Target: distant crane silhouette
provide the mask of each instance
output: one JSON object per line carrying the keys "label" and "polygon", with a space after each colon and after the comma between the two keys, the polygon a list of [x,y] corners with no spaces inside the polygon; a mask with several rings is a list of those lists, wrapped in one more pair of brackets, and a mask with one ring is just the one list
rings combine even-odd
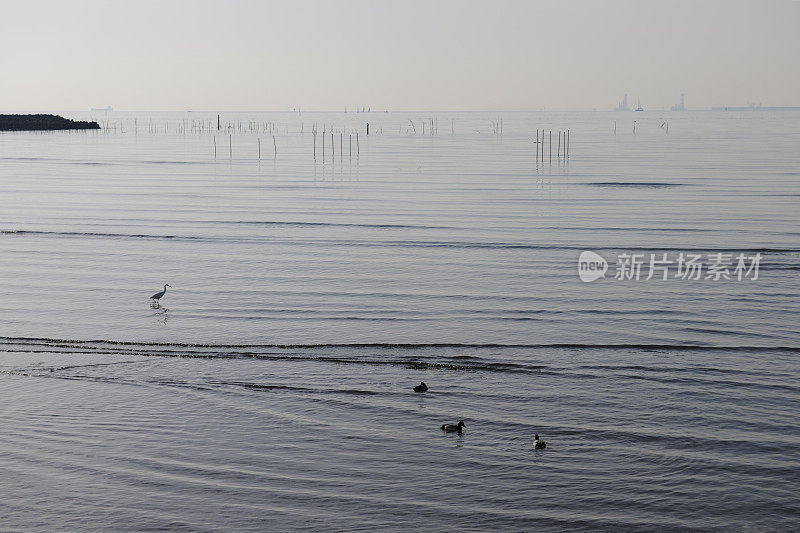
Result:
{"label": "distant crane silhouette", "polygon": [[168,287],[172,287],[168,284],[164,284],[164,290],[156,293],[151,296],[151,300],[153,301],[153,304],[158,304],[158,301],[165,295],[167,288]]}

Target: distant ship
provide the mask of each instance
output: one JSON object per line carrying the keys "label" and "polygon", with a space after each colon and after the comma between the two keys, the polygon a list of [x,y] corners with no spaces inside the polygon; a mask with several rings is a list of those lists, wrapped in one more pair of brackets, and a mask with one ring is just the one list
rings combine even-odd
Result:
{"label": "distant ship", "polygon": [[635,110],[633,111],[643,111],[643,109],[641,105],[640,99],[637,98],[637,106]]}
{"label": "distant ship", "polygon": [[95,112],[102,111],[108,112],[109,111],[113,111],[112,107],[110,106],[108,106],[104,108],[91,108],[91,111]]}

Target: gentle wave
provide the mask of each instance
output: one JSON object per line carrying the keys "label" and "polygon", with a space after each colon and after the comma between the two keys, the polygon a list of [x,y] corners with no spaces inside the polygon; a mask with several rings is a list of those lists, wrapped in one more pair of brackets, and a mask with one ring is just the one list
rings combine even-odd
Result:
{"label": "gentle wave", "polygon": [[[308,361],[318,363],[346,364],[385,367],[401,367],[413,370],[457,371],[514,374],[538,374],[561,375],[568,374],[575,378],[595,379],[608,374],[598,368],[599,374],[578,367],[571,370],[525,357],[521,350],[536,350],[671,352],[800,353],[800,347],[714,346],[674,344],[586,344],[564,343],[540,344],[454,343],[331,343],[309,344],[222,344],[133,342],[113,340],[92,340],[19,337],[0,337],[0,352],[51,354],[76,353],[131,357],[152,357],[225,360]],[[622,375],[630,370],[614,369],[609,371]],[[463,351],[477,351],[480,355],[465,355]],[[500,357],[497,351],[506,351],[508,357]],[[665,381],[673,379],[665,376]]]}
{"label": "gentle wave", "polygon": [[97,232],[74,232],[54,231],[32,230],[0,230],[0,234],[5,235],[30,235],[76,237],[99,237],[122,238],[149,239],[206,240],[209,238],[197,236],[164,235],[144,234],[115,233]]}
{"label": "gentle wave", "polygon": [[382,229],[442,229],[453,230],[458,228],[451,226],[416,225],[406,224],[377,224],[355,223],[304,222],[300,221],[244,221],[222,220],[210,220],[202,222],[221,224],[247,225],[266,226],[312,227],[352,227]]}
{"label": "gentle wave", "polygon": [[[768,393],[800,394],[800,386],[774,381],[775,376],[768,373],[730,372],[723,368],[687,368],[675,373],[674,369],[660,366],[624,365],[580,365],[576,367],[486,360],[478,357],[463,358],[458,356],[432,355],[426,360],[418,355],[411,358],[383,357],[345,357],[313,355],[245,352],[216,354],[190,352],[120,350],[91,350],[92,355],[117,355],[145,357],[164,357],[206,359],[241,359],[277,361],[306,361],[316,363],[346,364],[385,367],[401,367],[409,370],[499,373],[504,374],[532,374],[581,380],[614,379],[633,380],[685,387],[710,387],[718,391],[761,391]],[[166,378],[138,377],[134,374],[106,376],[79,372],[85,369],[133,364],[140,361],[120,361],[109,363],[98,363],[52,367],[38,366],[32,368],[0,370],[0,374],[30,377],[45,377],[70,380],[83,380],[135,384],[148,384],[187,387],[199,390],[214,390],[221,386],[230,386],[257,391],[281,391],[322,394],[377,395],[392,395],[394,391],[329,387],[317,387],[269,382],[218,380],[187,381],[170,377]],[[48,350],[26,350],[25,353],[47,353]],[[74,352],[49,350],[50,353],[64,354]],[[448,394],[458,394],[458,391],[441,391]],[[748,378],[764,377],[764,381]],[[73,353],[86,353],[87,350],[80,350]],[[739,380],[731,377],[740,373]]]}
{"label": "gentle wave", "polygon": [[0,336],[0,351],[4,345],[23,344],[53,346],[75,345],[84,346],[100,345],[147,347],[160,347],[222,349],[272,348],[283,349],[366,348],[391,348],[414,349],[437,348],[512,348],[535,349],[622,350],[727,351],[779,351],[800,352],[800,346],[765,346],[743,345],[630,343],[591,344],[587,343],[522,343],[518,344],[498,343],[309,343],[287,344],[230,344],[145,342],[97,339],[60,339],[41,337],[16,337]]}
{"label": "gentle wave", "polygon": [[142,164],[163,165],[167,164],[184,165],[207,165],[214,162],[204,161],[166,160],[151,160],[109,161],[90,161],[60,158],[36,157],[0,157],[0,160],[11,161],[15,161],[28,163],[33,162],[44,162],[54,164],[89,165],[96,166],[117,166],[137,164]]}
{"label": "gentle wave", "polygon": [[664,188],[685,186],[685,184],[664,182],[589,182],[584,185],[600,187],[630,187],[653,188]]}
{"label": "gentle wave", "polygon": [[[0,235],[23,236],[87,237],[92,238],[123,238],[157,240],[181,240],[227,242],[262,242],[267,241],[286,245],[315,246],[325,245],[336,246],[371,247],[410,247],[433,248],[496,249],[543,250],[569,250],[584,251],[587,246],[569,245],[530,244],[522,243],[499,242],[433,241],[410,241],[406,240],[390,241],[365,241],[312,239],[291,240],[266,237],[218,237],[187,235],[168,235],[103,232],[75,232],[32,230],[0,230]],[[621,245],[616,246],[592,247],[596,251],[610,251],[617,250],[651,252],[700,252],[795,253],[800,253],[800,248],[784,248],[728,247],[724,248],[654,247],[628,246]]]}

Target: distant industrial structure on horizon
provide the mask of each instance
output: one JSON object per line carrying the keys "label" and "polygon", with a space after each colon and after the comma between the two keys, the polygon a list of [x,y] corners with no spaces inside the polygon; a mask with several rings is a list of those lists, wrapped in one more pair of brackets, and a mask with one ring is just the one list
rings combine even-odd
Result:
{"label": "distant industrial structure on horizon", "polygon": [[680,99],[680,103],[677,105],[672,106],[670,109],[672,111],[684,111],[685,109],[685,94],[681,92]]}
{"label": "distant industrial structure on horizon", "polygon": [[[628,103],[628,94],[626,93],[615,109],[617,111],[630,111],[632,110]],[[680,99],[680,103],[676,105],[671,106],[670,109],[672,111],[685,111],[685,94],[681,92]],[[641,104],[641,100],[637,98],[637,105],[634,111],[643,111],[643,108]]]}
{"label": "distant industrial structure on horizon", "polygon": [[[630,111],[631,109],[628,104],[628,95],[626,92],[623,97],[616,109],[618,111]],[[640,99],[637,99],[637,106],[633,111],[643,111]]]}

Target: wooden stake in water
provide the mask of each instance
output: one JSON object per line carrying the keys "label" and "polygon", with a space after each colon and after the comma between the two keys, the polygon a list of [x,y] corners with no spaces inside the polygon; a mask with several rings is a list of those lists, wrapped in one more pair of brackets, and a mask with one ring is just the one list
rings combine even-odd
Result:
{"label": "wooden stake in water", "polygon": [[570,130],[567,130],[566,135],[567,133],[566,142],[566,156],[568,159],[569,154],[570,142]]}
{"label": "wooden stake in water", "polygon": [[277,156],[277,152],[276,141],[274,134],[273,136],[273,140],[274,154],[274,158],[278,157]]}
{"label": "wooden stake in water", "polygon": [[220,116],[218,113],[217,120],[217,126],[218,132],[220,129]]}
{"label": "wooden stake in water", "polygon": [[561,152],[561,137],[562,133],[559,129],[558,133],[558,137],[557,154],[557,158],[560,158]]}
{"label": "wooden stake in water", "polygon": [[260,138],[258,138],[258,158],[260,161],[261,157],[261,147]]}
{"label": "wooden stake in water", "polygon": [[359,136],[358,132],[356,132],[357,150],[357,159],[361,158],[360,157],[360,149]]}
{"label": "wooden stake in water", "polygon": [[550,130],[549,133],[549,162],[552,163],[552,130]]}
{"label": "wooden stake in water", "polygon": [[218,158],[217,157],[217,147],[216,138],[214,135],[213,139],[214,145],[214,159]]}
{"label": "wooden stake in water", "polygon": [[350,134],[349,137],[349,158],[351,161],[352,157],[352,134]]}
{"label": "wooden stake in water", "polygon": [[540,155],[540,159],[543,163],[544,156],[543,158],[544,140],[544,130],[541,130],[540,138],[539,139]]}
{"label": "wooden stake in water", "polygon": [[232,135],[229,135],[229,159],[232,159]]}

